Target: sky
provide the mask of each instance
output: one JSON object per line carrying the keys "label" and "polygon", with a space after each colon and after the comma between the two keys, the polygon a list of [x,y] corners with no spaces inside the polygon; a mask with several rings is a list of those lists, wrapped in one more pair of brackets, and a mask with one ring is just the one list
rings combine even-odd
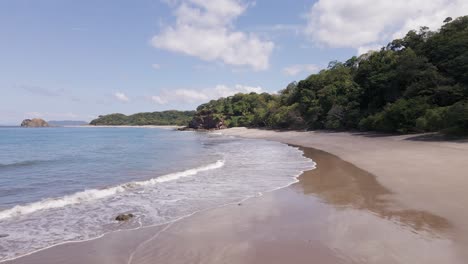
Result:
{"label": "sky", "polygon": [[276,92],[286,87],[288,83],[300,80],[327,67],[329,61],[344,61],[353,56],[385,46],[391,39],[403,37],[408,30],[428,26],[433,30],[438,29],[445,18],[468,15],[468,0],[296,0],[292,1],[278,0],[87,0],[0,0],[0,125],[16,125],[26,118],[42,118],[46,120],[79,120],[90,121],[99,115],[119,112],[126,114],[174,109],[193,110],[201,103],[240,92]]}

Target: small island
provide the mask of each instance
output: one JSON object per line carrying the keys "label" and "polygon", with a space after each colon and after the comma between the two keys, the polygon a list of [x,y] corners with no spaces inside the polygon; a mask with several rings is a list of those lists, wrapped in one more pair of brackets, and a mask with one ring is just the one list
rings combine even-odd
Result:
{"label": "small island", "polygon": [[22,127],[49,127],[49,125],[45,120],[38,118],[34,118],[32,119],[26,119],[22,121],[21,126]]}

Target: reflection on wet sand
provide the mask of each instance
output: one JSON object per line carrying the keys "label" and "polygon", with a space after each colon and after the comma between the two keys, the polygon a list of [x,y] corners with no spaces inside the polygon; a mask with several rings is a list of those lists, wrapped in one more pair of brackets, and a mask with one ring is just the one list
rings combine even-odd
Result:
{"label": "reflection on wet sand", "polygon": [[310,148],[299,148],[304,151],[305,156],[312,158],[318,164],[317,168],[302,175],[300,183],[293,186],[302,189],[304,194],[310,194],[318,196],[324,201],[337,207],[344,206],[362,210],[368,210],[383,218],[409,226],[417,231],[424,230],[436,234],[440,231],[447,231],[452,225],[445,219],[439,216],[423,211],[399,208],[391,199],[391,191],[387,189],[377,181],[375,176],[359,168],[354,165],[326,152]]}

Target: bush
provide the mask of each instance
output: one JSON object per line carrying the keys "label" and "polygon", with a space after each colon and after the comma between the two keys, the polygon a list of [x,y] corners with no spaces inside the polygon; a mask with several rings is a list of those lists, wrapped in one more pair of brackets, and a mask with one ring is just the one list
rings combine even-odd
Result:
{"label": "bush", "polygon": [[449,107],[446,114],[446,119],[447,127],[441,131],[447,135],[462,136],[468,135],[468,100],[466,101],[462,101],[455,104]]}
{"label": "bush", "polygon": [[404,99],[400,99],[393,103],[386,106],[383,111],[368,117],[360,121],[359,128],[369,130],[374,130],[386,132],[391,132],[396,131],[400,133],[416,132],[416,120],[423,115],[429,106],[422,97],[408,100]]}
{"label": "bush", "polygon": [[430,132],[434,131],[438,131],[446,127],[447,126],[446,117],[448,108],[446,107],[438,107],[440,108],[436,108],[427,110],[425,114],[421,117],[416,120],[416,126],[419,130],[424,131]]}

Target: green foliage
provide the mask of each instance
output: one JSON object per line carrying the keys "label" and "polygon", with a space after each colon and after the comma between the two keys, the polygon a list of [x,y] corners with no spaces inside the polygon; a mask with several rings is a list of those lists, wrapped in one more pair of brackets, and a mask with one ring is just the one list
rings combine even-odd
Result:
{"label": "green foliage", "polygon": [[425,102],[423,98],[407,99],[402,98],[393,103],[389,103],[382,111],[373,115],[369,116],[362,121],[363,128],[373,130],[388,132],[398,132],[400,133],[417,132],[416,124],[416,120],[424,114],[429,107],[429,105]]}
{"label": "green foliage", "polygon": [[128,116],[118,113],[101,116],[95,119],[90,122],[91,125],[131,125],[135,126],[150,125],[187,125],[194,115],[196,111],[182,111],[168,110],[170,111],[139,113]]}
{"label": "green foliage", "polygon": [[441,130],[446,127],[447,127],[446,117],[448,108],[446,107],[437,107],[439,108],[428,109],[423,116],[419,117],[416,121],[416,126],[418,130],[425,131],[437,131]]}
{"label": "green foliage", "polygon": [[440,131],[451,134],[468,134],[468,15],[454,20],[447,18],[439,31],[434,32],[423,26],[419,31],[410,31],[403,39],[396,39],[380,50],[349,59],[344,63],[334,61],[329,64],[328,68],[301,81],[292,83],[275,95],[265,94],[239,94],[226,98],[211,101],[198,107],[195,119],[201,120],[207,116],[216,116],[217,120],[222,120],[228,127],[243,126],[283,128],[331,129],[335,130],[354,129],[404,133],[427,131]]}
{"label": "green foliage", "polygon": [[461,101],[454,104],[454,105],[449,107],[445,116],[446,120],[446,125],[442,131],[443,132],[450,135],[460,136],[464,136],[468,135],[468,100],[464,100],[466,101]]}

